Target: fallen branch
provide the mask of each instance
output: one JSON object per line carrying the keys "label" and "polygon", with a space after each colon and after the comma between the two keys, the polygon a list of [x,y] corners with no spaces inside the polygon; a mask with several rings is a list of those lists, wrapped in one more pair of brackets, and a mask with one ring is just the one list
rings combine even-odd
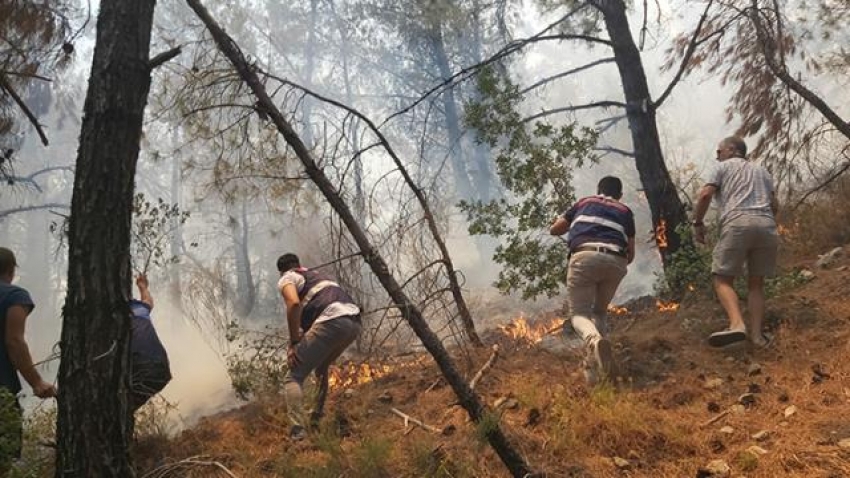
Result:
{"label": "fallen branch", "polygon": [[720,420],[726,416],[731,412],[731,408],[725,410],[718,415],[709,420],[701,425],[702,428],[706,427],[715,423]]}
{"label": "fallen branch", "polygon": [[438,377],[424,392],[425,393],[429,392],[435,388],[442,380],[442,377]]}
{"label": "fallen branch", "polygon": [[487,361],[475,375],[472,379],[469,384],[470,389],[474,390],[478,382],[488,370],[492,367],[498,356],[499,348],[498,344],[494,344],[492,347],[492,353]]}
{"label": "fallen branch", "polygon": [[193,468],[209,467],[216,468],[218,471],[231,478],[237,478],[235,474],[218,461],[201,460],[202,456],[197,456],[161,466],[144,475],[143,478],[165,478],[169,476],[184,476],[185,472],[179,475],[175,474],[180,471],[184,471]]}
{"label": "fallen branch", "polygon": [[441,433],[442,431],[435,427],[428,425],[423,422],[412,417],[406,414],[395,408],[391,408],[391,411],[398,416],[404,419],[405,423],[405,428],[407,428],[409,423],[412,423],[426,430],[436,433]]}

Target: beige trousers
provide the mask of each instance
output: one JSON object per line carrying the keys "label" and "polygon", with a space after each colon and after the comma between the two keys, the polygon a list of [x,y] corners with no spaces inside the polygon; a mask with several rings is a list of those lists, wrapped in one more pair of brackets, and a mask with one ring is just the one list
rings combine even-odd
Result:
{"label": "beige trousers", "polygon": [[568,301],[572,325],[577,334],[588,343],[607,332],[607,309],[621,281],[627,273],[627,267],[628,263],[626,258],[601,252],[587,251],[573,254],[570,259],[567,277]]}

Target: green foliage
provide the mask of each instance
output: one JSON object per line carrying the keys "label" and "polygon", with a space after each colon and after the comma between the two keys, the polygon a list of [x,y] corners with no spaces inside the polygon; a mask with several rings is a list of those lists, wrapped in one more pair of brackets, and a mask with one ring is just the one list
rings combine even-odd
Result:
{"label": "green foliage", "polygon": [[[169,238],[189,217],[189,212],[181,211],[177,204],[168,204],[161,198],[157,198],[156,202],[149,201],[141,192],[134,196],[133,209],[132,240],[131,253],[138,270],[146,273],[151,265],[162,267],[176,262],[178,257],[171,255],[169,249]],[[197,246],[194,242],[191,246]]]}
{"label": "green foliage", "polygon": [[798,269],[794,269],[785,273],[782,273],[770,278],[765,281],[765,294],[767,298],[771,298],[798,287],[806,283],[811,279],[802,274],[802,270]]}
{"label": "green foliage", "polygon": [[15,452],[18,446],[18,431],[21,426],[21,417],[16,405],[14,395],[5,388],[0,387],[0,476],[10,469],[15,457]]}
{"label": "green foliage", "polygon": [[476,441],[481,447],[488,443],[488,436],[499,427],[500,417],[499,413],[492,410],[485,410],[480,419],[476,424],[474,434]]}
{"label": "green foliage", "polygon": [[565,280],[566,243],[548,236],[548,227],[554,218],[565,211],[575,199],[572,184],[572,169],[597,160],[592,151],[598,136],[595,131],[572,124],[557,127],[542,121],[528,122],[518,110],[522,97],[517,86],[491,69],[483,69],[478,76],[479,101],[466,104],[466,124],[478,132],[478,140],[489,145],[496,154],[495,162],[500,180],[507,192],[506,198],[485,202],[462,201],[458,206],[467,216],[470,235],[491,235],[502,242],[495,249],[494,259],[503,268],[495,285],[504,293],[520,291],[526,300],[542,295],[555,296]]}
{"label": "green foliage", "polygon": [[687,224],[682,224],[677,228],[677,232],[682,240],[682,247],[673,254],[663,271],[657,273],[657,278],[655,286],[656,294],[660,297],[679,300],[687,292],[702,294],[710,294],[712,290],[712,276],[711,272],[712,252],[710,248],[694,246],[692,228]]}
{"label": "green foliage", "polygon": [[[228,371],[234,391],[240,399],[247,400],[253,396],[260,396],[277,392],[283,385],[283,378],[288,369],[286,357],[287,342],[285,338],[279,335],[271,333],[263,333],[253,334],[243,333],[238,350],[227,358]],[[239,334],[229,336],[235,340]]]}

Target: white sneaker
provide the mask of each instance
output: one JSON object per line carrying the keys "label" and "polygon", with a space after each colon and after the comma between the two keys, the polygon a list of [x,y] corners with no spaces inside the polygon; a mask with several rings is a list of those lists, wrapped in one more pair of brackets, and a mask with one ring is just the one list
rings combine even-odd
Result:
{"label": "white sneaker", "polygon": [[610,341],[604,338],[599,338],[593,345],[593,352],[596,363],[598,367],[598,371],[602,379],[612,379],[614,370],[614,360],[613,349]]}

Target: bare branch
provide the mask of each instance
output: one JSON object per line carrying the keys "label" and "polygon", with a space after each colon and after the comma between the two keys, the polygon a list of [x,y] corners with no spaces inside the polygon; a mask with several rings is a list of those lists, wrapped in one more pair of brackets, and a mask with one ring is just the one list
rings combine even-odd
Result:
{"label": "bare branch", "polygon": [[582,66],[559,73],[542,79],[527,87],[519,91],[520,96],[521,95],[525,94],[534,89],[555,80],[569,76],[594,67],[600,65],[608,63],[615,63],[615,57],[608,57],[587,64]]}
{"label": "bare branch", "polygon": [[633,151],[629,151],[613,147],[603,146],[601,147],[597,147],[593,148],[594,151],[598,151],[608,153],[613,153],[632,158],[637,157]]}
{"label": "bare branch", "polygon": [[17,93],[12,86],[5,75],[6,74],[0,74],[0,88],[6,91],[24,113],[39,135],[44,146],[49,144],[48,139],[38,120],[23,100]]}
{"label": "bare branch", "polygon": [[179,55],[182,51],[181,45],[156,55],[148,60],[148,69],[153,70],[158,67]]}
{"label": "bare branch", "polygon": [[709,0],[703,13],[698,22],[682,60],[679,68],[671,81],[657,100],[653,104],[653,108],[657,109],[665,101],[672,91],[682,78],[699,43],[698,40],[708,15],[709,10],[713,3],[713,0]]}
{"label": "bare branch", "polygon": [[540,112],[525,118],[521,122],[527,123],[544,117],[559,113],[583,110],[597,108],[603,108],[605,109],[614,107],[619,108],[626,108],[626,104],[618,101],[600,101],[586,104],[549,109],[543,110]]}
{"label": "bare branch", "polygon": [[61,209],[70,209],[70,205],[66,204],[56,203],[49,203],[47,204],[38,205],[32,206],[27,206],[0,211],[0,219],[16,214],[26,212],[38,210],[58,208]]}

